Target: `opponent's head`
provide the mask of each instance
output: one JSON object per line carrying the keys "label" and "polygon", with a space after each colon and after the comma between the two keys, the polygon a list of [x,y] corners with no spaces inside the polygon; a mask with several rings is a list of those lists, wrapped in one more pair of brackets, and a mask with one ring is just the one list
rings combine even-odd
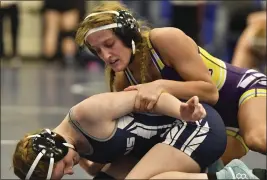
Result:
{"label": "opponent's head", "polygon": [[13,157],[13,161],[14,173],[21,179],[61,179],[64,174],[73,174],[72,168],[74,164],[75,166],[79,161],[79,154],[75,151],[74,146],[66,142],[64,138],[58,134],[52,132],[48,129],[44,129],[32,135],[27,135],[22,139],[18,143],[15,150]]}
{"label": "opponent's head", "polygon": [[105,2],[96,7],[83,21],[79,26],[76,35],[76,42],[80,45],[86,45],[89,49],[103,60],[106,64],[107,69],[106,69],[109,76],[110,86],[112,86],[113,82],[114,71],[117,72],[125,70],[129,63],[134,59],[133,56],[138,56],[141,64],[140,69],[141,76],[144,83],[145,79],[145,62],[147,62],[150,56],[148,50],[147,42],[146,39],[150,28],[144,25],[145,23],[137,20],[133,17],[132,12],[119,2],[113,2]]}

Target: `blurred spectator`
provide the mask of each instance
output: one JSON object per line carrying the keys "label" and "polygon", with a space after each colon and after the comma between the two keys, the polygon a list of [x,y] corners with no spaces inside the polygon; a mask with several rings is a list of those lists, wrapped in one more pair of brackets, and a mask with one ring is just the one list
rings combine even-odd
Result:
{"label": "blurred spectator", "polygon": [[217,8],[216,6],[215,16],[214,29],[212,43],[206,47],[210,52],[216,56],[224,60],[229,63],[231,63],[233,57],[233,53],[237,42],[240,36],[246,27],[246,18],[250,13],[258,11],[262,9],[262,4],[259,2],[262,0],[248,0],[244,1],[223,1],[217,2]]}
{"label": "blurred spectator", "polygon": [[223,1],[222,4],[227,10],[227,20],[228,18],[227,32],[226,37],[227,37],[228,59],[231,62],[236,44],[240,36],[246,27],[247,23],[247,18],[249,14],[258,11],[262,10],[262,7],[260,3],[258,3],[258,0],[247,0],[245,1]]}
{"label": "blurred spectator", "polygon": [[104,69],[105,65],[105,63],[99,57],[94,55],[87,47],[80,47],[80,49],[78,55],[78,61],[77,61],[80,68],[84,68],[90,71],[94,71],[97,72]]}
{"label": "blurred spectator", "polygon": [[75,33],[76,28],[80,20],[84,17],[85,9],[85,0],[66,0],[62,1],[56,0],[44,0],[44,26],[43,49],[43,57],[49,61],[53,60],[58,56],[62,61],[63,65],[69,65],[74,64],[77,53],[77,47],[74,41]]}
{"label": "blurred spectator", "polygon": [[165,4],[166,4],[170,3],[166,0],[164,1],[157,1],[145,0],[141,1],[131,0],[121,0],[122,4],[123,3],[130,9],[134,12],[134,14],[137,19],[145,20],[147,24],[152,27],[161,27],[165,24],[163,15],[161,11],[164,11],[165,8],[167,10],[163,13],[168,13],[169,11],[170,10],[163,7],[161,7]]}
{"label": "blurred spectator", "polygon": [[141,19],[150,20],[150,11],[149,13],[150,9],[149,7],[151,3],[151,2],[146,0],[140,1],[124,0],[122,0],[123,3],[135,13],[137,14],[135,16],[138,18],[136,19]]}
{"label": "blurred spectator", "polygon": [[172,14],[171,19],[171,26],[174,27],[181,29],[182,31],[194,40],[197,44],[201,45],[200,38],[199,36],[202,22],[203,14],[203,8],[205,3],[206,2],[202,0],[192,1],[180,1],[172,0],[171,3],[171,10]]}
{"label": "blurred spectator", "polygon": [[16,1],[1,1],[0,14],[0,55],[1,59],[6,56],[5,49],[5,45],[3,35],[4,29],[3,25],[5,24],[4,22],[4,18],[10,18],[11,28],[12,49],[11,59],[10,60],[13,65],[19,65],[21,64],[21,60],[19,56],[18,49],[18,44],[19,24],[19,9],[18,2]]}
{"label": "blurred spectator", "polygon": [[264,69],[266,62],[266,11],[260,11],[258,12],[250,13],[247,19],[247,26],[241,35],[237,43],[234,54],[232,62],[233,65],[246,68],[250,68],[257,69],[261,71],[266,72],[266,69]]}

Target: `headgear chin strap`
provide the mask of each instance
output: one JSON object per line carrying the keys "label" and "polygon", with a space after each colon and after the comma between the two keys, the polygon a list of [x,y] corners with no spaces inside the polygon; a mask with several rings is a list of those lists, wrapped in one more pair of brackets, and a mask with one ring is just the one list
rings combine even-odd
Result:
{"label": "headgear chin strap", "polygon": [[[122,10],[118,11],[106,11],[89,14],[85,19],[101,14],[112,14],[116,15],[114,21],[115,23],[105,25],[91,29],[87,31],[84,38],[85,44],[89,44],[86,41],[87,37],[91,34],[95,32],[102,31],[100,30],[114,29],[115,32],[121,39],[126,45],[132,49],[132,54],[134,55],[136,51],[135,44],[135,43],[141,39],[140,29],[136,20],[129,12]],[[88,47],[95,55],[97,55],[93,50]]]}
{"label": "headgear chin strap", "polygon": [[28,138],[33,138],[33,143],[32,147],[34,151],[38,154],[30,168],[27,174],[25,179],[30,179],[30,178],[41,158],[44,158],[45,160],[49,160],[49,167],[46,180],[47,179],[51,179],[54,163],[59,161],[60,160],[65,157],[65,156],[68,152],[68,148],[70,148],[75,149],[73,145],[68,143],[64,141],[61,141],[55,140],[56,134],[52,132],[48,129],[43,130],[40,134],[32,135],[28,136]]}

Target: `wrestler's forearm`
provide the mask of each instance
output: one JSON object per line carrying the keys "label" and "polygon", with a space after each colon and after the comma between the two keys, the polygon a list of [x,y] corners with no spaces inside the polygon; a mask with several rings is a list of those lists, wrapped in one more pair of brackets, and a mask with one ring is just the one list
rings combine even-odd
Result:
{"label": "wrestler's forearm", "polygon": [[132,91],[128,92],[117,92],[101,94],[104,95],[101,97],[103,102],[105,102],[106,105],[105,106],[103,109],[104,112],[108,112],[108,116],[112,118],[112,119],[116,119],[121,117],[132,112],[133,112],[134,108],[135,99],[137,94],[137,91]]}
{"label": "wrestler's forearm", "polygon": [[113,120],[121,117],[132,112],[134,107],[135,100],[137,93],[137,91],[131,91],[127,92],[113,92],[97,94],[90,97],[75,106],[73,109],[75,112],[76,118],[80,118],[84,119],[85,118],[91,121],[96,121],[109,119],[113,119]]}
{"label": "wrestler's forearm", "polygon": [[[106,114],[113,119],[116,119],[121,117],[134,111],[134,106],[135,100],[137,93],[137,91],[130,91],[126,92],[119,92],[109,93],[99,94],[96,98],[100,100],[101,104],[100,110],[101,114]],[[180,118],[180,109],[181,101],[175,97],[168,93],[162,93],[159,98],[155,106],[154,111],[155,113],[169,116],[177,118]]]}
{"label": "wrestler's forearm", "polygon": [[104,164],[95,163],[86,159],[82,158],[81,157],[79,164],[89,175],[94,176],[106,165]]}
{"label": "wrestler's forearm", "polygon": [[164,90],[174,96],[180,99],[183,99],[187,100],[194,96],[198,96],[200,100],[200,101],[205,102],[209,104],[215,104],[218,100],[218,91],[215,87],[215,86],[207,82],[201,81],[188,81],[184,82],[178,81],[169,80],[161,79],[162,80],[157,80],[157,81]]}
{"label": "wrestler's forearm", "polygon": [[[134,107],[135,99],[138,91],[136,91],[117,92],[107,93],[98,94],[90,97],[85,100],[77,105],[75,109],[75,113],[78,117],[81,113],[87,119],[89,119],[93,121],[96,120],[116,119],[121,117],[134,111]],[[181,101],[176,98],[168,93],[162,93],[158,100],[154,109],[155,113],[169,116],[177,118],[180,118],[180,109]]]}
{"label": "wrestler's forearm", "polygon": [[162,93],[159,98],[154,108],[154,112],[158,114],[166,115],[172,117],[180,119],[180,109],[181,101],[170,94],[168,93]]}

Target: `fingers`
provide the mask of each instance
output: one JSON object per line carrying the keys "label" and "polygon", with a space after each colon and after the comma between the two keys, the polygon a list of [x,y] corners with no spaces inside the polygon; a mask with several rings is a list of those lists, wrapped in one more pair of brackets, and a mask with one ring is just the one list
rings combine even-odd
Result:
{"label": "fingers", "polygon": [[126,88],[123,90],[126,91],[138,90],[137,86],[130,86]]}
{"label": "fingers", "polygon": [[134,109],[135,107],[135,111],[148,112],[152,111],[162,91],[158,89],[153,88],[155,87],[149,88],[144,88],[147,87],[143,84],[139,85],[130,86],[124,89],[124,91],[138,90],[138,92],[137,94]]}
{"label": "fingers", "polygon": [[151,112],[153,109],[156,103],[156,101],[150,101],[147,106],[147,111]]}
{"label": "fingers", "polygon": [[148,101],[146,99],[142,99],[144,100],[141,100],[141,103],[139,111],[142,112],[146,112],[147,110]]}
{"label": "fingers", "polygon": [[186,103],[181,103],[180,107],[180,111],[182,111],[188,109],[189,109],[189,105]]}
{"label": "fingers", "polygon": [[140,111],[141,101],[139,94],[137,94],[135,101],[134,110],[136,111]]}
{"label": "fingers", "polygon": [[193,120],[199,120],[203,119],[206,115],[206,111],[204,107],[203,108],[202,103],[201,105],[200,103],[196,105],[195,108],[195,109],[192,115]]}
{"label": "fingers", "polygon": [[136,97],[135,104],[134,108],[136,112],[142,112],[146,111],[146,109],[148,102],[146,98],[140,94],[138,93]]}
{"label": "fingers", "polygon": [[199,100],[198,96],[193,96],[193,97],[189,99],[186,103],[191,106],[195,106],[199,104]]}
{"label": "fingers", "polygon": [[193,96],[193,97],[189,99],[186,103],[182,103],[181,106],[182,110],[186,111],[191,114],[192,119],[191,120],[195,121],[203,119],[206,115],[206,112],[203,106],[199,103],[199,99],[198,96]]}
{"label": "fingers", "polygon": [[193,96],[194,104],[194,105],[198,105],[199,104],[199,100],[198,96]]}
{"label": "fingers", "polygon": [[135,110],[141,112],[148,112],[152,111],[154,107],[157,102],[157,98],[153,96],[154,97],[148,97],[148,98],[145,96],[139,95],[136,97],[135,106]]}

